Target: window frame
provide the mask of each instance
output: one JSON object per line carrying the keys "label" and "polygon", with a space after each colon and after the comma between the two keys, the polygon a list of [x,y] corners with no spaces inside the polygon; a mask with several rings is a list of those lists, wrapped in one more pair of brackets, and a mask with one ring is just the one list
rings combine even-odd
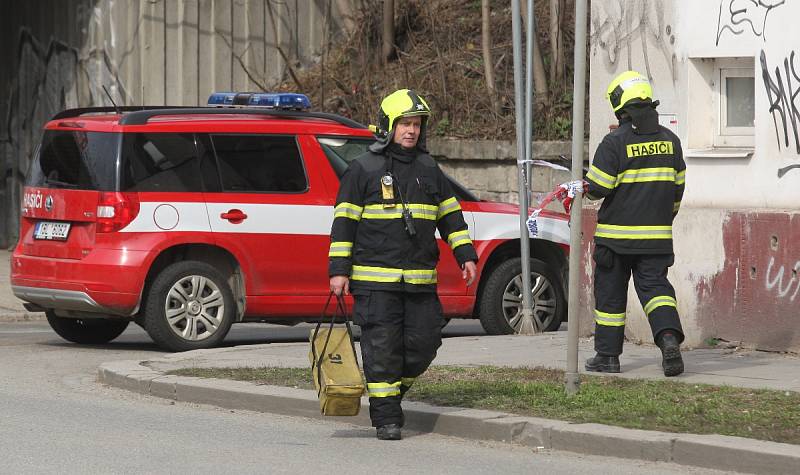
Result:
{"label": "window frame", "polygon": [[[215,166],[220,186],[220,193],[237,194],[275,194],[296,195],[308,193],[310,189],[310,179],[302,146],[299,141],[299,134],[281,134],[247,133],[213,132],[209,132],[204,134],[212,148]],[[222,168],[219,163],[220,159],[216,147],[214,140],[214,136],[239,137],[251,137],[274,138],[278,137],[287,138],[291,138],[295,144],[306,186],[302,190],[294,191],[270,191],[248,190],[225,190],[225,183],[222,176]]]}
{"label": "window frame", "polygon": [[717,123],[715,129],[713,139],[713,147],[717,148],[732,147],[754,147],[755,139],[755,127],[739,127],[727,125],[727,79],[740,77],[752,78],[755,85],[755,72],[752,60],[746,61],[750,58],[717,58],[714,67],[714,75],[716,82],[714,98]]}

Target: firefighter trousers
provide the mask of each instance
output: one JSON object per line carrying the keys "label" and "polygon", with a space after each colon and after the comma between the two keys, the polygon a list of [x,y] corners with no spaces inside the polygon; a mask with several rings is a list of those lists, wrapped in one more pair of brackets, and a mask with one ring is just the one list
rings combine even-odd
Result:
{"label": "firefighter trousers", "polygon": [[604,246],[596,246],[594,254],[595,265],[594,282],[595,310],[595,349],[598,354],[605,356],[618,356],[622,353],[627,303],[628,283],[632,274],[636,292],[649,322],[654,339],[658,343],[659,334],[665,330],[672,330],[681,342],[684,338],[682,328],[680,323],[674,289],[667,277],[668,269],[674,262],[674,254],[623,255],[619,254]]}
{"label": "firefighter trousers", "polygon": [[404,421],[401,405],[401,399],[417,377],[425,371],[433,360],[441,343],[441,329],[443,325],[442,308],[436,292],[368,291],[354,291],[353,321],[362,328],[360,342],[364,370],[370,400],[370,416],[373,426],[378,427],[389,424],[403,425]]}

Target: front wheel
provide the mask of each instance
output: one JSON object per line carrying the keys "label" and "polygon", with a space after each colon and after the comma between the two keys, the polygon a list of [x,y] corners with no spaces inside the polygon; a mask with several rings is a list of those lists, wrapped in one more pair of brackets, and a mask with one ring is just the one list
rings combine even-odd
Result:
{"label": "front wheel", "polygon": [[[487,334],[496,335],[518,333],[521,327],[523,302],[522,297],[522,279],[521,258],[510,258],[493,269],[481,292],[480,321]],[[532,308],[534,316],[539,320],[544,331],[554,331],[558,329],[566,313],[566,303],[563,290],[556,273],[543,261],[536,259],[530,259]]]}
{"label": "front wheel", "polygon": [[124,332],[130,321],[119,319],[85,319],[63,318],[56,315],[54,311],[49,310],[45,312],[47,320],[52,329],[61,337],[68,341],[81,344],[101,344],[106,343],[114,339]]}
{"label": "front wheel", "polygon": [[222,341],[229,330],[235,315],[234,297],[226,278],[212,266],[204,262],[196,261],[176,262],[164,269],[153,282],[147,296],[144,320],[145,330],[157,344],[171,351],[183,351],[214,347]]}

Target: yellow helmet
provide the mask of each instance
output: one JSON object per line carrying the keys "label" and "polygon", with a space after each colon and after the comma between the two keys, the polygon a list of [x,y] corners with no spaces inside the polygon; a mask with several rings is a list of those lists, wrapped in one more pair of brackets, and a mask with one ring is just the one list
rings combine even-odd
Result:
{"label": "yellow helmet", "polygon": [[402,117],[421,116],[426,117],[430,116],[430,109],[426,101],[412,90],[408,89],[400,89],[387,96],[381,103],[379,116],[379,125],[382,132],[387,133],[391,132],[397,119]]}
{"label": "yellow helmet", "polygon": [[636,71],[625,71],[612,80],[607,90],[606,96],[615,114],[629,102],[633,100],[637,102],[642,101],[652,100],[652,89],[649,80]]}

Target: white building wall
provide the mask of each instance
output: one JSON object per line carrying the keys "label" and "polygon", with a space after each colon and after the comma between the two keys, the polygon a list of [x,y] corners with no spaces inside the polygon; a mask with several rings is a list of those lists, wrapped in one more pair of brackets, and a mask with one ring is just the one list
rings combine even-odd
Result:
{"label": "white building wall", "polygon": [[[674,129],[683,143],[687,165],[687,188],[674,228],[676,263],[670,271],[689,345],[701,345],[708,337],[721,337],[768,349],[800,350],[800,320],[793,317],[800,284],[800,254],[794,245],[800,238],[800,10],[799,0],[606,0],[592,2],[590,34],[590,157],[615,120],[604,94],[609,83],[619,73],[633,68],[650,78],[664,123]],[[713,68],[722,58],[749,65],[755,77],[755,108],[754,131],[749,148],[711,148],[719,117],[719,76]],[[629,293],[628,337],[650,342],[649,328],[632,289]],[[587,314],[594,301],[587,301]],[[590,272],[585,272],[586,281],[591,281]],[[588,313],[583,321],[589,325]]]}

